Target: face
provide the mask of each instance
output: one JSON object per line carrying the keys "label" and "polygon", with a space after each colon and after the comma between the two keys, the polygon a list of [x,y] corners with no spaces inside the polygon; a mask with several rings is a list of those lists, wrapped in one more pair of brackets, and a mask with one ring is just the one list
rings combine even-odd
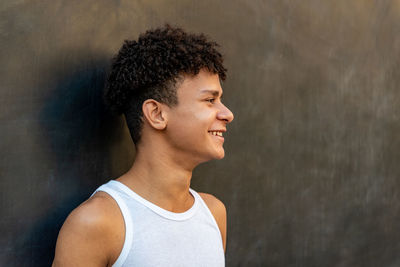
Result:
{"label": "face", "polygon": [[202,162],[214,159],[220,159],[224,157],[224,150],[223,146],[224,140],[224,134],[227,129],[227,124],[231,122],[234,117],[232,113],[221,101],[222,91],[218,75],[210,73],[202,69],[197,76],[187,76],[177,87],[178,104],[168,110],[168,123],[166,129],[166,133],[169,139],[169,142],[174,150],[184,156]]}

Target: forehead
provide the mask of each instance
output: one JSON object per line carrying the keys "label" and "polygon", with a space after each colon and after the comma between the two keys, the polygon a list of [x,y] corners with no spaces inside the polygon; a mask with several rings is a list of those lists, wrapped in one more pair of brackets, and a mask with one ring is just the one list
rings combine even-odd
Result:
{"label": "forehead", "polygon": [[177,89],[178,98],[190,96],[198,96],[210,94],[215,95],[217,94],[222,95],[222,90],[218,74],[214,74],[204,70],[201,70],[197,75],[191,76],[188,75],[184,77]]}

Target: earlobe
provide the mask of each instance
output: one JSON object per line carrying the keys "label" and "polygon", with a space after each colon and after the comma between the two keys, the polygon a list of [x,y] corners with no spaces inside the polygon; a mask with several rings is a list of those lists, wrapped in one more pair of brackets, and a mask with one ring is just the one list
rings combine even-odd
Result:
{"label": "earlobe", "polygon": [[167,123],[167,119],[166,112],[162,109],[164,109],[164,105],[161,103],[153,99],[148,99],[143,102],[142,108],[143,114],[144,119],[149,123],[149,125],[158,130],[164,130],[166,127]]}

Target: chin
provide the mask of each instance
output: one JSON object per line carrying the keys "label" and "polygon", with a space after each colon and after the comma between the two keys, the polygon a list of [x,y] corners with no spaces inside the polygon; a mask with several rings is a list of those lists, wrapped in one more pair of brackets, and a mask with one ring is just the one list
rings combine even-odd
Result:
{"label": "chin", "polygon": [[223,149],[220,153],[219,151],[217,155],[216,153],[215,159],[223,159],[225,157],[225,153]]}
{"label": "chin", "polygon": [[221,149],[217,149],[212,151],[208,151],[208,153],[203,155],[202,161],[200,162],[205,162],[213,160],[219,160],[224,158],[225,156],[225,152],[223,148]]}

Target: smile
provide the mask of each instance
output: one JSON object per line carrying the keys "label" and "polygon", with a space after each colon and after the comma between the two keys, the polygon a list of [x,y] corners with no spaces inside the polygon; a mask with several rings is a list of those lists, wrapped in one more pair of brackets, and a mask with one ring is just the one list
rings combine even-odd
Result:
{"label": "smile", "polygon": [[210,131],[208,132],[215,136],[218,136],[223,137],[223,136],[222,132],[214,131]]}

